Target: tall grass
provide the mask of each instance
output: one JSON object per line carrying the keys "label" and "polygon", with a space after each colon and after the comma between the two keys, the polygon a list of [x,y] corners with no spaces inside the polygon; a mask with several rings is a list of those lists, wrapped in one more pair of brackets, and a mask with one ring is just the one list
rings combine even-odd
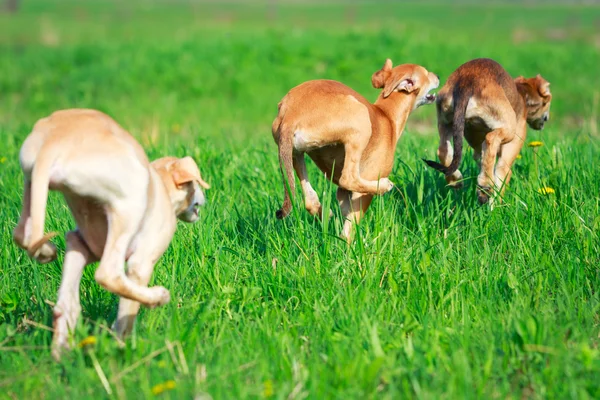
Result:
{"label": "tall grass", "polygon": [[[0,398],[149,398],[157,385],[173,379],[176,387],[161,394],[173,398],[407,398],[587,398],[600,396],[599,304],[600,260],[600,192],[597,77],[600,9],[565,6],[454,6],[375,3],[351,5],[230,5],[90,2],[80,3],[25,1],[19,14],[0,16],[7,33],[0,40],[0,220],[5,222],[0,228]],[[399,143],[392,176],[397,189],[373,202],[350,248],[337,237],[342,225],[333,187],[309,161],[310,178],[332,216],[321,222],[309,216],[298,201],[290,218],[279,222],[274,215],[283,197],[276,151],[269,129],[278,102],[288,89],[305,80],[325,77],[341,80],[373,100],[378,92],[370,87],[370,76],[389,56],[395,63],[418,62],[445,78],[464,61],[479,56],[493,57],[515,76],[541,74],[550,81],[554,98],[550,123],[543,132],[529,132],[529,139],[545,142],[538,150],[524,147],[504,203],[493,210],[478,205],[474,191],[475,164],[468,149],[461,168],[468,179],[465,190],[455,192],[445,187],[442,178],[419,160],[434,157],[437,141],[433,106],[415,110]],[[94,107],[110,114],[141,141],[150,157],[193,155],[212,188],[197,225],[180,224],[171,245],[157,265],[152,283],[168,287],[173,301],[162,308],[141,311],[135,332],[122,348],[107,329],[116,314],[116,298],[94,283],[92,265],[84,273],[81,291],[83,318],[74,335],[78,342],[93,334],[97,344],[73,350],[58,366],[50,358],[52,309],[60,280],[64,239],[56,238],[60,259],[48,265],[36,265],[10,241],[21,208],[22,187],[17,150],[36,119],[65,107]],[[50,195],[46,231],[69,231],[74,224],[61,197]],[[553,187],[555,194],[539,194],[540,187]]]}

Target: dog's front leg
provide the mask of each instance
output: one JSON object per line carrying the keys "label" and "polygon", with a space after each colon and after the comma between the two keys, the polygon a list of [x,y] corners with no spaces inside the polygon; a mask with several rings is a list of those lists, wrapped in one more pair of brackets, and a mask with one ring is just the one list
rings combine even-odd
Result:
{"label": "dog's front leg", "polygon": [[506,128],[497,128],[487,134],[482,147],[481,170],[477,180],[478,189],[477,190],[478,199],[481,204],[486,204],[499,188],[495,187],[495,167],[497,155],[503,140],[506,136]]}
{"label": "dog's front leg", "polygon": [[351,192],[374,194],[381,195],[386,193],[393,188],[393,183],[387,178],[382,178],[378,180],[371,181],[364,179],[360,176],[360,163],[362,155],[368,144],[370,136],[363,137],[360,131],[349,135],[344,144],[345,155],[344,164],[339,181],[339,186]]}
{"label": "dog's front leg", "polygon": [[503,194],[512,176],[512,165],[519,154],[525,141],[527,130],[526,122],[524,120],[518,128],[516,137],[511,141],[501,146],[499,152],[498,160],[495,169],[495,183],[498,188],[500,188],[500,195]]}
{"label": "dog's front leg", "polygon": [[[121,296],[119,303],[118,314],[112,328],[121,338],[127,335],[132,331],[141,303]],[[127,277],[133,282],[138,285],[146,287],[149,282],[154,269],[154,263],[150,260],[153,258],[142,259],[134,254],[130,259],[128,263]]]}
{"label": "dog's front leg", "polygon": [[337,191],[336,196],[340,206],[344,220],[343,230],[341,236],[349,243],[351,243],[353,236],[353,228],[354,224],[358,224],[360,220],[370,205],[373,195],[353,192],[351,192],[340,187]]}
{"label": "dog's front leg", "polygon": [[[126,275],[124,269],[126,253],[141,223],[145,210],[145,203],[146,199],[142,197],[136,201],[132,201],[128,207],[121,203],[118,208],[115,204],[107,213],[108,221],[108,232],[104,251],[95,275],[96,281],[107,290],[119,296],[140,302],[149,307],[154,307],[165,304],[170,300],[170,294],[166,288],[159,286],[149,288],[133,281]],[[138,191],[141,195],[145,197],[145,191]]]}
{"label": "dog's front leg", "polygon": [[66,234],[66,253],[63,265],[62,279],[59,291],[57,303],[53,311],[53,321],[54,331],[52,345],[52,354],[56,361],[59,361],[62,349],[69,348],[69,332],[75,329],[81,310],[80,301],[80,283],[83,272],[85,266],[96,260],[81,237],[78,231],[71,231]]}

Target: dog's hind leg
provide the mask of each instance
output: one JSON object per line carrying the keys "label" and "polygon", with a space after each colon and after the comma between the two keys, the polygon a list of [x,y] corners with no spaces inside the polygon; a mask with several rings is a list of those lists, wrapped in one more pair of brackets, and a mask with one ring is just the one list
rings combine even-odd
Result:
{"label": "dog's hind leg", "polygon": [[95,261],[95,258],[80,235],[78,231],[71,231],[66,234],[66,252],[63,265],[62,278],[57,303],[53,310],[53,323],[54,331],[52,345],[52,355],[58,361],[63,349],[69,348],[69,332],[75,329],[81,311],[80,300],[80,283],[83,272],[85,266]]}
{"label": "dog's hind leg", "polygon": [[[139,252],[131,256],[128,262],[127,278],[137,285],[147,287],[154,269],[154,265],[153,258],[157,258]],[[122,297],[120,297],[118,312],[117,318],[113,326],[113,330],[122,338],[132,331],[141,304],[137,301]]]}
{"label": "dog's hind leg", "polygon": [[47,240],[57,235],[56,233],[50,233],[43,236],[36,243],[32,243],[32,226],[33,224],[31,212],[32,190],[32,184],[31,179],[25,178],[22,210],[19,221],[13,232],[13,239],[17,245],[23,249],[28,251],[32,257],[41,263],[47,263],[56,259],[57,251],[55,245]]}
{"label": "dog's hind leg", "polygon": [[[139,228],[146,209],[146,201],[147,191],[140,188],[131,188],[131,194],[127,202],[121,201],[114,204],[107,210],[108,224],[108,232],[104,251],[95,275],[96,281],[109,291],[123,297],[140,302],[146,306],[153,307],[165,304],[170,300],[170,294],[166,288],[159,286],[149,288],[141,285],[126,276],[124,269],[126,254],[133,239]],[[143,246],[145,243],[138,243],[133,246]]]}
{"label": "dog's hind leg", "polygon": [[305,160],[304,153],[300,152],[294,152],[293,157],[293,164],[295,171],[301,182],[301,186],[304,197],[305,208],[311,215],[315,216],[322,217],[322,208],[317,194],[309,182],[308,177]]}
{"label": "dog's hind leg", "polygon": [[19,221],[13,232],[13,238],[16,244],[20,247],[26,250],[28,249],[28,244],[30,244],[26,242],[26,230],[29,229],[30,231],[31,219],[30,213],[31,205],[31,180],[26,177],[24,182],[23,203],[22,210]]}
{"label": "dog's hind leg", "polygon": [[342,188],[338,188],[336,196],[340,206],[344,220],[343,230],[341,235],[349,244],[352,240],[353,236],[353,228],[354,224],[358,224],[360,220],[370,205],[373,197],[373,195],[353,192],[351,192]]}
{"label": "dog's hind leg", "polygon": [[366,148],[370,139],[370,135],[365,136],[363,132],[370,132],[371,128],[370,126],[362,130],[348,134],[344,142],[345,155],[344,164],[339,181],[339,186],[351,192],[374,194],[380,195],[388,192],[393,188],[393,184],[389,179],[384,177],[377,180],[371,181],[364,179],[360,176],[360,164],[363,152]]}
{"label": "dog's hind leg", "polygon": [[[438,146],[437,154],[441,164],[446,167],[450,166],[453,158],[453,149],[451,141],[453,136],[452,126],[440,121],[438,124],[438,130],[440,138],[439,148]],[[458,170],[449,175],[445,176],[448,185],[453,188],[461,188],[463,185],[462,181],[463,177],[460,171]]]}
{"label": "dog's hind leg", "polygon": [[282,181],[284,189],[284,200],[281,208],[275,212],[278,219],[282,219],[289,215],[292,209],[292,198],[295,194],[295,181],[294,172],[292,171],[293,165],[294,141],[294,136],[292,132],[284,127],[285,126],[278,125],[277,130],[273,131],[274,138],[277,138],[278,142],[278,148],[280,168],[282,177]]}
{"label": "dog's hind leg", "polygon": [[494,130],[488,133],[484,142],[482,145],[481,170],[477,180],[478,187],[477,192],[478,199],[481,204],[485,204],[494,196],[496,191],[500,190],[500,187],[496,187],[495,182],[495,168],[496,160],[500,147],[509,135],[509,129],[501,127]]}

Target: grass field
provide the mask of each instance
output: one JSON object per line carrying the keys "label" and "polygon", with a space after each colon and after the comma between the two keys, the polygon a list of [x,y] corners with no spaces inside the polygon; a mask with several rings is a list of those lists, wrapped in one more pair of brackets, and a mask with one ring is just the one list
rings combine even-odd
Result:
{"label": "grass field", "polygon": [[[24,0],[18,14],[0,14],[0,244],[0,398],[147,398],[164,388],[161,397],[206,399],[287,398],[600,398],[600,155],[598,70],[600,65],[600,7],[565,5],[450,5],[446,3],[281,3],[125,2]],[[514,76],[541,74],[550,81],[553,98],[551,120],[543,132],[529,131],[528,141],[543,141],[542,148],[524,147],[504,204],[492,210],[477,205],[474,180],[477,170],[469,149],[461,167],[469,183],[458,193],[445,188],[442,176],[425,167],[420,158],[434,158],[437,141],[434,107],[423,107],[414,112],[400,141],[391,180],[398,185],[393,192],[376,199],[359,228],[356,242],[349,247],[337,237],[342,225],[333,188],[309,161],[309,174],[325,205],[333,210],[333,217],[316,222],[300,206],[283,222],[274,218],[284,196],[270,126],[279,100],[292,87],[305,80],[325,77],[343,81],[374,101],[378,92],[370,86],[370,76],[389,57],[396,63],[420,63],[444,79],[463,62],[482,55],[496,59]],[[122,348],[107,329],[116,315],[117,298],[95,284],[92,265],[86,270],[81,289],[83,317],[75,333],[77,342],[94,335],[97,344],[74,350],[58,365],[50,357],[52,306],[59,287],[64,240],[58,237],[59,260],[38,266],[10,238],[21,208],[22,178],[18,162],[18,148],[37,119],[66,107],[92,107],[108,113],[140,140],[150,157],[191,155],[198,161],[204,178],[213,185],[197,225],[180,224],[170,247],[158,263],[152,282],[169,288],[173,301],[160,309],[142,310],[134,333]],[[52,194],[45,230],[66,232],[74,226],[62,197]],[[543,186],[555,189],[553,194],[538,193]]]}

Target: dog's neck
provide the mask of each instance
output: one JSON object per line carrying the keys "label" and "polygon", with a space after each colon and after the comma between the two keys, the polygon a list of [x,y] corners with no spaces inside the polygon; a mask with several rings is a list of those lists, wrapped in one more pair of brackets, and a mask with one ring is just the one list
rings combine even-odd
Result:
{"label": "dog's neck", "polygon": [[177,216],[182,213],[185,209],[184,203],[185,197],[181,198],[179,198],[171,192],[169,192],[169,195],[171,202],[173,213],[173,215]]}
{"label": "dog's neck", "polygon": [[404,130],[408,117],[413,109],[415,98],[409,94],[400,92],[390,94],[386,99],[380,94],[374,105],[380,109],[390,122],[393,130],[394,144],[398,141]]}
{"label": "dog's neck", "polygon": [[528,111],[527,96],[527,92],[526,85],[521,83],[516,83],[516,87],[519,94],[522,100],[523,108],[523,115],[526,119],[527,117]]}
{"label": "dog's neck", "polygon": [[[180,193],[177,189],[173,181],[172,176],[168,172],[163,169],[159,168],[153,168],[154,172],[156,172],[156,178],[155,183],[159,182],[164,188],[170,204],[174,216],[178,215],[185,210],[184,204],[185,200],[185,194]],[[157,189],[152,188],[153,191]]]}
{"label": "dog's neck", "polygon": [[523,99],[526,103],[527,93],[526,84],[518,83],[515,82],[517,90],[519,94]]}

